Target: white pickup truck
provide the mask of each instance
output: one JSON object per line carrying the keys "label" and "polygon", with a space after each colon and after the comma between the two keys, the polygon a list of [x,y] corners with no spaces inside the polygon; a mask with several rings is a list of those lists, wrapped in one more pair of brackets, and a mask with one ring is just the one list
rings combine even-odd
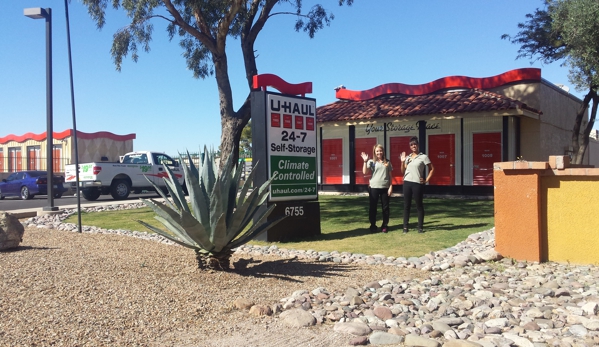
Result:
{"label": "white pickup truck", "polygon": [[[184,174],[179,162],[174,160],[166,154],[147,151],[138,151],[128,153],[120,157],[120,162],[95,162],[80,164],[79,176],[80,188],[85,199],[91,201],[97,200],[100,195],[111,194],[115,200],[126,199],[131,192],[139,193],[143,190],[154,190],[145,176],[158,186],[166,189],[163,178],[169,176],[163,165],[168,165],[183,186]],[[66,165],[65,170],[65,182],[71,182],[75,185],[76,179],[75,165]]]}

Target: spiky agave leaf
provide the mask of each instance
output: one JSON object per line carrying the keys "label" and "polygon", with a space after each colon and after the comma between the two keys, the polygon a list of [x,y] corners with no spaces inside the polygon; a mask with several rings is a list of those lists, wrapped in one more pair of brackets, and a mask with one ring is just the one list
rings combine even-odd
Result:
{"label": "spiky agave leaf", "polygon": [[163,178],[164,181],[169,194],[172,198],[174,203],[180,208],[188,212],[190,212],[185,195],[183,188],[179,182],[178,179],[170,167],[166,165],[163,165],[168,175],[169,179]]}
{"label": "spiky agave leaf", "polygon": [[[234,225],[234,229],[230,232],[234,232],[233,230],[244,230],[246,227],[252,220],[255,214],[263,203],[267,197],[269,192],[268,189],[274,177],[265,182],[259,189],[254,189],[247,200],[235,211],[236,214],[240,214],[238,218],[233,218],[240,224]],[[234,239],[235,235],[230,238]],[[236,234],[240,233],[237,231]]]}
{"label": "spiky agave leaf", "polygon": [[212,231],[211,240],[215,245],[223,247],[231,240],[228,238],[229,222],[235,209],[235,203],[237,192],[237,185],[234,181],[236,175],[234,173],[236,167],[233,163],[233,158],[231,155],[226,163],[221,175],[218,176],[211,197],[211,221]]}
{"label": "spiky agave leaf", "polygon": [[220,184],[215,184],[214,189],[210,197],[210,220],[211,240],[213,240],[215,236],[214,234],[221,231],[216,229],[217,223],[220,218],[226,211],[223,210],[222,201],[221,199],[222,195],[220,189]]}
{"label": "spiky agave leaf", "polygon": [[[242,205],[243,204],[249,190],[253,182],[253,179],[255,175],[255,170],[252,169],[246,179],[242,187],[242,189],[239,196],[238,205]],[[254,166],[258,166],[259,161],[258,160]]]}
{"label": "spiky agave leaf", "polygon": [[169,218],[169,212],[166,207],[159,205],[156,201],[152,200],[140,199],[156,213],[155,219],[159,220],[171,233],[175,237],[185,243],[192,245],[197,244],[175,220],[173,217]]}
{"label": "spiky agave leaf", "polygon": [[168,230],[172,232],[183,240],[191,239],[190,244],[196,243],[198,247],[211,251],[214,247],[205,228],[189,213],[185,211],[180,211],[179,213],[151,199],[140,199],[156,213],[155,219],[159,220],[162,224],[166,226]]}
{"label": "spiky agave leaf", "polygon": [[197,245],[195,245],[188,243],[182,241],[170,234],[145,222],[140,220],[136,220],[138,222],[155,233],[164,237],[171,241],[176,243],[182,246],[192,249],[198,249]]}
{"label": "spiky agave leaf", "polygon": [[[228,268],[228,261],[232,253],[232,249],[249,241],[277,224],[284,216],[268,222],[267,218],[276,206],[260,209],[268,196],[268,190],[273,178],[248,194],[255,172],[251,170],[241,190],[241,196],[237,199],[242,168],[239,164],[232,161],[232,157],[225,163],[221,175],[217,172],[213,154],[205,148],[203,164],[197,169],[188,151],[189,166],[183,164],[183,168],[191,205],[189,210],[181,185],[168,167],[169,179],[165,178],[166,186],[172,198],[172,203],[158,188],[158,192],[165,199],[167,206],[152,200],[141,200],[154,210],[157,219],[167,228],[167,232],[143,223],[143,225],[177,243],[193,249],[197,253],[198,264],[202,267],[207,264],[216,264],[223,269]],[[253,218],[255,223],[248,227]]]}
{"label": "spiky agave leaf", "polygon": [[157,193],[163,198],[165,202],[171,209],[176,210],[177,210],[177,208],[164,193],[153,181],[144,174],[144,176],[148,182],[152,185]]}
{"label": "spiky agave leaf", "polygon": [[237,196],[239,189],[239,183],[241,178],[241,174],[243,169],[239,163],[233,167],[232,178],[228,185],[228,192],[229,194],[227,210],[227,225],[230,226],[232,222],[233,214],[237,207],[238,206],[237,201]]}
{"label": "spiky agave leaf", "polygon": [[269,216],[276,206],[273,204],[259,217],[254,225],[246,232],[242,234],[231,242],[228,247],[232,249],[240,246],[248,242],[257,237],[271,228],[277,224],[281,221],[287,217],[285,216],[281,216],[274,220],[267,221],[267,217]]}
{"label": "spiky agave leaf", "polygon": [[185,177],[185,181],[187,184],[192,210],[195,217],[205,227],[210,225],[210,212],[208,194],[202,186],[200,179],[200,175],[188,151],[187,153],[190,166],[184,165],[183,166]]}
{"label": "spiky agave leaf", "polygon": [[226,215],[223,213],[218,220],[214,228],[213,233],[213,237],[211,240],[214,245],[213,252],[218,252],[222,250],[230,241],[227,237]]}
{"label": "spiky agave leaf", "polygon": [[216,180],[217,175],[216,168],[214,160],[214,154],[207,151],[206,147],[204,147],[204,162],[200,170],[200,182],[204,185],[204,189],[207,195],[207,196],[211,196]]}

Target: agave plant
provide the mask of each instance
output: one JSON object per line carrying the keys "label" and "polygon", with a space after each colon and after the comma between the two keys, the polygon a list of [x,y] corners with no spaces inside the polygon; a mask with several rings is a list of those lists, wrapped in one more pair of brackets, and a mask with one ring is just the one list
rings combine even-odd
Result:
{"label": "agave plant", "polygon": [[265,209],[261,209],[268,195],[268,189],[272,179],[266,182],[260,187],[249,192],[254,176],[254,169],[250,172],[238,196],[242,167],[233,163],[230,157],[219,175],[213,155],[204,148],[204,160],[197,169],[188,152],[189,167],[182,162],[191,208],[189,207],[182,187],[168,166],[164,165],[169,177],[164,179],[170,199],[155,184],[151,182],[155,189],[164,199],[164,203],[149,198],[141,200],[156,213],[155,218],[165,226],[168,232],[150,225],[142,221],[137,221],[151,230],[180,245],[194,249],[199,268],[229,270],[231,256],[235,248],[248,242],[275,225],[284,217],[269,221],[266,219],[274,208],[274,204]]}

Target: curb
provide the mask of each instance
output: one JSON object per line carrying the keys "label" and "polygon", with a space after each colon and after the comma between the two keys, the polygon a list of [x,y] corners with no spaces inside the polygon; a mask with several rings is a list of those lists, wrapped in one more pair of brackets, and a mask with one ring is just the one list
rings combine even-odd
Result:
{"label": "curb", "polygon": [[13,215],[19,219],[22,219],[34,217],[38,215],[38,213],[37,211],[33,211],[17,212],[5,211],[8,213],[12,215]]}

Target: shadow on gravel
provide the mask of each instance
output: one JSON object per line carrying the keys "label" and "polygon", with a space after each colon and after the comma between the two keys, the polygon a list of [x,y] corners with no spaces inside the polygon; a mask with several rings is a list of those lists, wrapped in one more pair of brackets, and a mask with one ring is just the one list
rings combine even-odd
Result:
{"label": "shadow on gravel", "polygon": [[260,261],[251,259],[241,259],[233,264],[236,269],[230,270],[244,277],[269,278],[273,278],[286,281],[302,283],[301,277],[329,277],[344,276],[343,272],[351,270],[353,266],[349,264],[339,264],[327,262],[318,263],[299,261],[296,259],[284,259],[272,261]]}
{"label": "shadow on gravel", "polygon": [[8,253],[21,251],[32,250],[51,250],[60,249],[56,247],[41,247],[23,246],[19,246],[17,247],[0,251],[0,253]]}

